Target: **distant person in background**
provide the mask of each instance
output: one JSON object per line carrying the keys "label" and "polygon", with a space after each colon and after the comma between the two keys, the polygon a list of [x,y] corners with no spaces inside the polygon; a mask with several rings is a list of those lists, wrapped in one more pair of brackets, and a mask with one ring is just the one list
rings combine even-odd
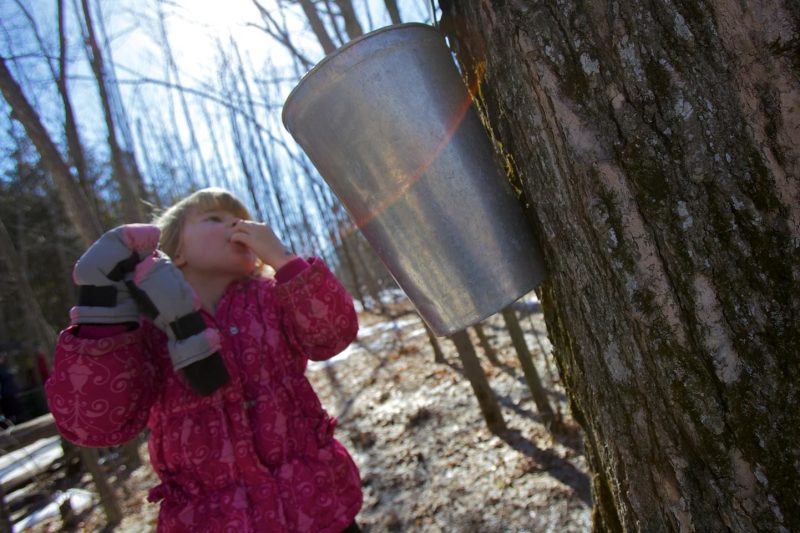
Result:
{"label": "distant person in background", "polygon": [[11,370],[7,354],[2,354],[0,357],[0,406],[4,417],[14,423],[18,423],[21,413],[18,397],[19,389],[14,376]]}

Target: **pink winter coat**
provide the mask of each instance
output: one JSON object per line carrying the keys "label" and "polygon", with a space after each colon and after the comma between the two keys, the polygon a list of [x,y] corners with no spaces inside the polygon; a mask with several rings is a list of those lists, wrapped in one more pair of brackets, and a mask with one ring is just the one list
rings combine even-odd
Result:
{"label": "pink winter coat", "polygon": [[162,500],[157,531],[176,532],[340,532],[352,522],[363,502],[358,470],[345,448],[333,438],[335,420],[325,412],[304,373],[308,359],[321,360],[334,356],[354,340],[358,325],[351,297],[322,261],[313,258],[308,263],[295,259],[291,268],[298,272],[273,280],[264,278],[243,280],[230,285],[219,302],[214,316],[203,311],[205,321],[220,330],[223,358],[232,380],[210,397],[195,396],[181,376],[173,372],[166,347],[166,336],[149,321],[143,321],[136,330],[95,340],[76,336],[74,326],[64,330],[59,337],[53,371],[46,388],[50,409],[64,438],[91,448],[122,444],[140,433],[146,425],[150,428],[149,449],[151,462],[162,483],[150,491],[150,501]]}

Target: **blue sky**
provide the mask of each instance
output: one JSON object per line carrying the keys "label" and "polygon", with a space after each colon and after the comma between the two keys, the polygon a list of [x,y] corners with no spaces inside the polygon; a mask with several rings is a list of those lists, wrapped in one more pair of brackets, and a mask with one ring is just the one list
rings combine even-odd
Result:
{"label": "blue sky", "polygon": [[[220,58],[217,42],[229,50],[234,41],[256,78],[283,78],[285,82],[269,84],[269,102],[257,97],[265,106],[258,110],[260,125],[285,142],[290,150],[299,150],[280,122],[280,108],[285,98],[296,83],[296,71],[285,48],[257,27],[263,22],[252,0],[90,0],[97,29],[107,36],[106,59],[112,58],[120,95],[133,139],[130,143],[146,179],[153,177],[145,162],[159,157],[169,163],[169,155],[155,153],[164,146],[153,132],[163,124],[175,122],[181,146],[173,153],[199,172],[205,161],[218,151],[225,162],[224,168],[206,169],[214,185],[227,185],[215,180],[221,174],[233,181],[232,188],[241,196],[246,197],[225,106],[219,106]],[[9,61],[11,69],[57,142],[63,137],[62,128],[63,115],[47,65],[40,52],[41,46],[53,52],[53,65],[57,46],[57,21],[55,3],[51,0],[5,0],[0,7],[0,51]],[[81,0],[65,0],[68,27],[70,88],[84,141],[100,158],[107,149],[103,118],[96,94],[96,87],[83,49],[75,13]],[[192,149],[184,111],[176,92],[167,90],[162,82],[176,80],[168,69],[160,43],[161,15],[179,72],[180,84],[193,90],[187,97],[188,114],[195,122],[195,134],[200,150]],[[286,20],[294,42],[313,63],[323,58],[322,49],[308,29],[303,13],[297,8],[287,11]],[[364,30],[368,31],[391,24],[382,0],[352,0]],[[290,169],[276,177],[287,201],[296,205],[305,200],[303,180]],[[403,22],[429,22],[431,9],[429,0],[398,0]],[[10,119],[4,101],[0,100],[0,153],[6,153],[11,144],[8,134]],[[210,115],[215,126],[211,128],[201,126],[204,111]],[[276,0],[259,0],[264,7],[275,12]],[[144,145],[135,133],[139,128],[148,133]],[[28,16],[34,20],[39,32],[37,39]],[[7,159],[1,163],[0,174],[11,163]],[[212,98],[200,97],[201,93],[218,95]],[[216,146],[209,142],[213,134],[217,138]],[[305,206],[313,215],[315,207]]]}

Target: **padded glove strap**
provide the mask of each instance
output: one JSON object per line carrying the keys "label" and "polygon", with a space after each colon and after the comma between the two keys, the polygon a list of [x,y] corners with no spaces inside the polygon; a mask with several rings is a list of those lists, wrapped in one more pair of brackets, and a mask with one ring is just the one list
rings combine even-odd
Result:
{"label": "padded glove strap", "polygon": [[117,304],[117,288],[111,285],[107,286],[81,285],[78,288],[78,306],[95,307],[115,307]]}
{"label": "padded glove strap", "polygon": [[140,259],[139,255],[134,251],[130,256],[116,264],[115,266],[106,276],[111,280],[117,282],[122,281],[126,274],[133,272]]}
{"label": "padded glove strap", "polygon": [[205,330],[206,326],[199,311],[194,311],[183,316],[171,322],[169,325],[173,332],[177,341],[184,340]]}

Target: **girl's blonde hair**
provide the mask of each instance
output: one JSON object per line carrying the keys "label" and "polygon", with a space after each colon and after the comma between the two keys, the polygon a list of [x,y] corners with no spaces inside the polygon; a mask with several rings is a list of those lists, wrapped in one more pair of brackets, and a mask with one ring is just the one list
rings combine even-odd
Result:
{"label": "girl's blonde hair", "polygon": [[180,239],[186,220],[191,213],[203,213],[216,210],[224,211],[245,220],[251,220],[251,215],[242,202],[226,189],[213,187],[199,190],[191,194],[178,202],[159,215],[153,222],[161,230],[161,234],[159,246],[162,251],[174,260],[180,249]]}

